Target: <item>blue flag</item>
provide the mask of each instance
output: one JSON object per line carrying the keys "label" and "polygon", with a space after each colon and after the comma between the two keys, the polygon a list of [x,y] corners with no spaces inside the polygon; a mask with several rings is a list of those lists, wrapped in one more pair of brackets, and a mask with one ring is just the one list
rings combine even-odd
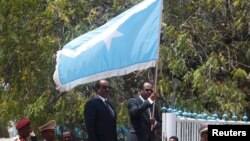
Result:
{"label": "blue flag", "polygon": [[57,89],[61,91],[67,91],[78,85],[83,84],[110,77],[124,75],[132,72],[138,70],[146,69],[150,67],[155,67],[158,59],[158,54],[161,22],[162,4],[162,0],[145,0],[110,20],[107,23],[96,29],[80,36],[65,45],[62,50],[57,51],[57,63],[53,78],[57,86]]}

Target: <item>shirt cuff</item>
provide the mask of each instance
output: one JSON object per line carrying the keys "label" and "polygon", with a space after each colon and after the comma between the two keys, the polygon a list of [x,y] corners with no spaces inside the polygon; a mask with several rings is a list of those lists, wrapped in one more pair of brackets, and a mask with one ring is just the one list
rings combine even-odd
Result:
{"label": "shirt cuff", "polygon": [[153,104],[153,102],[149,97],[148,100],[150,103],[151,104]]}
{"label": "shirt cuff", "polygon": [[32,131],[30,134],[30,136],[35,136],[35,133]]}

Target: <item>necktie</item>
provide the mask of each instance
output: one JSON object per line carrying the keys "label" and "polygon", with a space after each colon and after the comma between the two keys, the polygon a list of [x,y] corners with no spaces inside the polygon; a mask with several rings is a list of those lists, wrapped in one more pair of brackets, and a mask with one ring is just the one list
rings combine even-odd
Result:
{"label": "necktie", "polygon": [[109,105],[107,100],[105,100],[105,103],[106,107],[112,116],[113,117],[114,117],[114,113],[110,106]]}

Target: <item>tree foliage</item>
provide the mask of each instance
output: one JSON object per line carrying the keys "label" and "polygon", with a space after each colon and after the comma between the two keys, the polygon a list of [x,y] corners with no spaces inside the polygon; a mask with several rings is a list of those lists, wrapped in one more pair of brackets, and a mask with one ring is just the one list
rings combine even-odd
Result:
{"label": "tree foliage", "polygon": [[[187,108],[192,111],[201,112],[218,112],[221,114],[226,111],[229,115],[235,113],[242,115],[247,111],[249,112],[249,104],[247,104],[249,100],[249,76],[250,66],[248,57],[249,53],[249,41],[250,37],[249,26],[249,20],[250,16],[249,10],[250,6],[248,2],[243,0],[227,1],[229,0],[200,0],[196,1],[190,0],[186,1],[180,0],[176,1],[166,0],[165,5],[163,28],[163,36],[161,50],[161,77],[166,80],[160,80],[162,89],[160,93],[165,93],[168,98],[172,97],[176,97],[174,101],[170,101],[171,104],[183,109]],[[173,89],[173,83],[178,86]],[[170,80],[172,83],[165,83]]]}
{"label": "tree foliage", "polygon": [[33,126],[37,128],[40,125],[51,119],[56,119],[58,122],[63,124],[69,121],[75,122],[79,122],[83,120],[82,114],[84,105],[86,100],[92,92],[91,85],[83,86],[67,93],[60,93],[55,90],[55,86],[52,77],[55,66],[55,59],[57,50],[61,49],[63,45],[78,36],[99,26],[132,4],[133,3],[117,0],[113,1],[109,0],[104,1],[100,0],[93,0],[89,1],[77,0],[68,1],[62,0],[50,0],[46,1],[34,0],[26,0],[22,1],[16,0],[10,1],[4,0],[0,2],[1,7],[0,12],[0,68],[1,99],[0,110],[1,113],[0,118],[1,125],[4,126],[11,120],[15,121],[23,117],[29,117],[33,119]]}

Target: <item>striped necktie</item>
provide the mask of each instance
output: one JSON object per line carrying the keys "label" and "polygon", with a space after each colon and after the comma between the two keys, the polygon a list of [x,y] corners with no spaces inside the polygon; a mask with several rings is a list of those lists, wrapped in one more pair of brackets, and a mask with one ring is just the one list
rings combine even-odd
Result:
{"label": "striped necktie", "polygon": [[114,116],[114,112],[110,106],[108,101],[106,99],[105,101],[105,105],[108,110],[112,116],[113,118]]}

